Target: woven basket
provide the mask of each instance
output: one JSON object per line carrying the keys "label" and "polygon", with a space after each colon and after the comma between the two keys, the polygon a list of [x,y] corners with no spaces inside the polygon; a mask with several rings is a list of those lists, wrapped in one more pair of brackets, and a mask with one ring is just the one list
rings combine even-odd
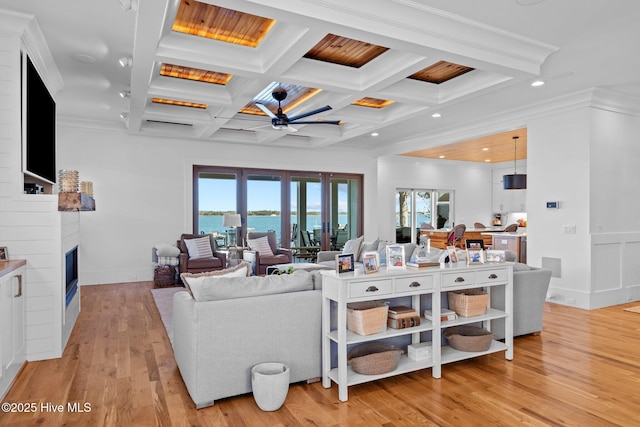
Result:
{"label": "woven basket", "polygon": [[175,266],[165,265],[158,265],[154,271],[154,282],[155,286],[160,287],[171,286],[175,285],[176,271]]}
{"label": "woven basket", "polygon": [[369,302],[352,303],[347,305],[347,328],[356,333],[362,335],[369,335],[385,331],[387,327],[388,305],[377,301],[371,301]]}
{"label": "woven basket", "polygon": [[445,331],[443,335],[448,340],[451,347],[457,350],[469,352],[474,352],[485,351],[489,349],[494,336],[493,333],[483,328],[465,325],[448,328]]}
{"label": "woven basket", "polygon": [[354,372],[367,375],[374,375],[387,373],[396,369],[403,351],[389,344],[377,341],[365,343],[352,348],[349,352],[347,357]]}
{"label": "woven basket", "polygon": [[466,289],[468,290],[448,291],[448,300],[449,308],[455,311],[459,316],[466,317],[470,317],[480,315],[485,313],[488,306],[489,296],[486,292],[476,289]]}

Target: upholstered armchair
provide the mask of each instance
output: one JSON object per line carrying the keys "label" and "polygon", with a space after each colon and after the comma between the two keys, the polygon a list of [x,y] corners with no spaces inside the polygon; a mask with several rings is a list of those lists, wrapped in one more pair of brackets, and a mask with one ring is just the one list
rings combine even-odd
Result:
{"label": "upholstered armchair", "polygon": [[244,249],[245,259],[249,256],[255,259],[255,275],[265,275],[267,267],[278,264],[292,263],[293,259],[291,250],[286,248],[277,247],[277,239],[274,230],[267,232],[247,232],[247,242],[249,250]]}
{"label": "upholstered armchair", "polygon": [[180,249],[179,260],[179,267],[180,273],[198,273],[224,269],[226,266],[226,254],[217,251],[217,245],[215,239],[210,235],[182,234],[177,243],[178,248]]}

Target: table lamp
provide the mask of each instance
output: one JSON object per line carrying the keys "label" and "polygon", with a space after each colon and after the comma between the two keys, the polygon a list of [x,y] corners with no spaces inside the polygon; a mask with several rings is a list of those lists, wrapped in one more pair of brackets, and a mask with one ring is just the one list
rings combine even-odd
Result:
{"label": "table lamp", "polygon": [[[227,246],[231,246],[231,243],[236,246],[237,238],[237,227],[241,227],[241,218],[240,214],[234,213],[226,213],[223,215],[223,219],[222,223],[223,227],[229,227],[234,229],[232,243],[228,238],[229,245]],[[227,233],[228,236],[228,230]]]}

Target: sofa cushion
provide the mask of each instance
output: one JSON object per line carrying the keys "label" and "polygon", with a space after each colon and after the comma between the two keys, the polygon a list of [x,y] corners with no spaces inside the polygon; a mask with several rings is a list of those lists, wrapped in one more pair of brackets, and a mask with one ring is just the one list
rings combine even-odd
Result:
{"label": "sofa cushion", "polygon": [[378,250],[378,244],[379,240],[377,238],[376,240],[369,242],[365,242],[363,241],[360,247],[359,254],[359,255],[356,259],[356,261],[361,262],[363,261],[363,254],[366,252],[374,252]]}
{"label": "sofa cushion", "polygon": [[184,240],[190,259],[209,259],[213,258],[213,254],[209,237],[200,237],[202,238],[186,239]]}
{"label": "sofa cushion", "polygon": [[194,300],[199,301],[211,301],[242,298],[301,291],[313,290],[314,286],[312,276],[308,271],[298,270],[291,274],[261,276],[239,277],[222,276],[206,278],[202,285],[194,295]]}
{"label": "sofa cushion", "polygon": [[268,236],[264,236],[256,239],[247,239],[247,243],[252,250],[259,252],[261,258],[266,257],[273,257],[274,255],[268,240]]}
{"label": "sofa cushion", "polygon": [[226,277],[247,277],[250,273],[250,263],[244,261],[237,265],[228,269],[198,273],[182,273],[180,276],[187,289],[192,295],[196,301],[199,300],[199,297],[202,293],[202,289],[206,283],[210,283],[217,278]]}
{"label": "sofa cushion", "polygon": [[342,254],[353,254],[356,261],[359,257],[360,248],[363,240],[363,236],[357,237],[359,238],[347,240],[344,245],[342,250]]}

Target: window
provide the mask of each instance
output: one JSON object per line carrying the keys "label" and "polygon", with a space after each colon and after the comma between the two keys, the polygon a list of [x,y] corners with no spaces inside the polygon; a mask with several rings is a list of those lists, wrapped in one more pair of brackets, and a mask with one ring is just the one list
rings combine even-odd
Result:
{"label": "window", "polygon": [[396,190],[395,204],[396,204],[396,243],[418,242],[420,228],[422,224],[427,224],[434,228],[448,228],[453,226],[453,191],[447,190],[421,189],[401,189]]}
{"label": "window", "polygon": [[[275,231],[280,247],[334,249],[344,244],[345,238],[354,238],[362,234],[362,175],[274,170],[230,168],[207,166],[194,166],[194,233],[213,233],[221,247],[235,245],[235,236],[238,235],[238,245],[245,240],[247,231]],[[223,226],[224,213],[240,213],[243,225],[237,230]]]}

